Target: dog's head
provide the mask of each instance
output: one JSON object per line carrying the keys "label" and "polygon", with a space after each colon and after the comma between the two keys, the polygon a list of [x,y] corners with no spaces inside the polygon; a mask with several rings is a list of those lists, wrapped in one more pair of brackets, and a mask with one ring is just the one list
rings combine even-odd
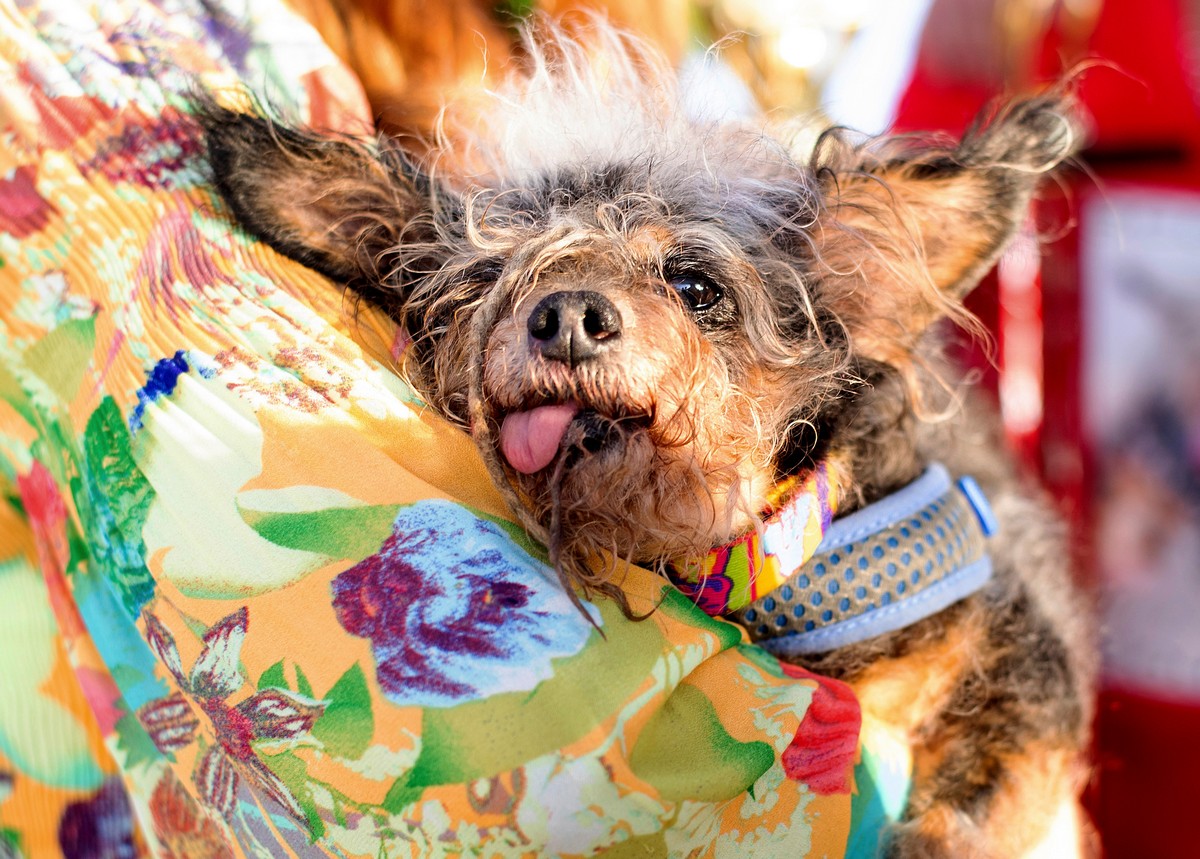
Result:
{"label": "dog's head", "polygon": [[1073,130],[1057,97],[1036,98],[1013,105],[951,145],[896,139],[858,141],[828,131],[802,152],[755,126],[690,122],[683,111],[670,75],[646,51],[604,31],[599,51],[557,36],[533,47],[528,71],[449,128],[441,157],[417,165],[392,143],[323,135],[212,107],[200,111],[218,186],[243,225],[282,252],[310,265],[391,311],[412,338],[405,369],[428,402],[473,432],[498,481],[514,494],[526,520],[548,542],[560,568],[579,584],[616,594],[595,560],[606,553],[646,562],[696,554],[752,525],[780,477],[804,470],[834,448],[864,380],[883,367],[901,377],[911,368],[921,335],[939,317],[961,313],[959,301],[991,265],[1022,220],[1038,180],[1073,151]]}

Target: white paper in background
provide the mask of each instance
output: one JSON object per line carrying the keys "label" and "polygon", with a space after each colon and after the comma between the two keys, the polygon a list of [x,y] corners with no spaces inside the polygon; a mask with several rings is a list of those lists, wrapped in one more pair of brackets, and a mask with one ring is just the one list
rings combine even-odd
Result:
{"label": "white paper in background", "polygon": [[1099,497],[1095,548],[1102,596],[1105,672],[1107,679],[1154,693],[1200,700],[1200,193],[1141,188],[1109,189],[1084,204],[1081,222],[1081,274],[1083,287],[1084,411],[1088,432],[1098,454]]}
{"label": "white paper in background", "polygon": [[822,92],[822,106],[833,122],[866,134],[876,135],[887,131],[895,120],[901,96],[910,79],[916,60],[921,37],[933,0],[889,0],[877,5],[852,39],[848,48],[831,72]]}

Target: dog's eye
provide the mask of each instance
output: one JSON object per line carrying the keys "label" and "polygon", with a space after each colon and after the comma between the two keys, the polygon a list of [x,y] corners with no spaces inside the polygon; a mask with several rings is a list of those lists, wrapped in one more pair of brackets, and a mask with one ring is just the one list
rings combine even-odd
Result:
{"label": "dog's eye", "polygon": [[721,288],[710,280],[702,276],[689,274],[671,278],[668,282],[669,286],[678,293],[690,310],[695,311],[701,311],[711,308],[722,299],[724,294]]}

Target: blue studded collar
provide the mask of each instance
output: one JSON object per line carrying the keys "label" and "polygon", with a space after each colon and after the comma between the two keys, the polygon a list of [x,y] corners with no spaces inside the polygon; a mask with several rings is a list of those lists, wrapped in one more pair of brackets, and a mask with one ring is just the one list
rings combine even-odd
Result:
{"label": "blue studded collar", "polygon": [[990,579],[992,568],[985,544],[998,525],[984,494],[973,479],[965,476],[954,482],[942,464],[932,464],[917,480],[895,493],[832,523],[815,554],[780,587],[727,617],[744,625],[753,640],[779,657],[820,652],[862,641],[912,624],[976,592]]}

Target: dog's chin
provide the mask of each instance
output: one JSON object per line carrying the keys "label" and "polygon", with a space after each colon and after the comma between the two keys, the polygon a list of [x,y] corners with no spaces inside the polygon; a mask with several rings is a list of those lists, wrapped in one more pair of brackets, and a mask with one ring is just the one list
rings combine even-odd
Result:
{"label": "dog's chin", "polygon": [[633,418],[621,420],[605,416],[596,411],[588,409],[578,412],[564,437],[564,452],[576,460],[575,465],[606,466],[618,460],[638,435],[647,436],[644,422]]}

